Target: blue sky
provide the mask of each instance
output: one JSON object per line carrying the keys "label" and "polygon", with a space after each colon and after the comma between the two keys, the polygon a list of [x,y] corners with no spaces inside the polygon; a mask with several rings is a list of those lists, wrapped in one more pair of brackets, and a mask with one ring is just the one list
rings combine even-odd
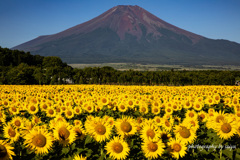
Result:
{"label": "blue sky", "polygon": [[143,8],[165,21],[178,27],[203,36],[214,39],[226,39],[240,43],[240,0],[0,0],[0,46],[10,48],[35,38],[42,35],[54,34],[69,28],[87,21],[97,16],[111,8],[117,5],[137,5]]}

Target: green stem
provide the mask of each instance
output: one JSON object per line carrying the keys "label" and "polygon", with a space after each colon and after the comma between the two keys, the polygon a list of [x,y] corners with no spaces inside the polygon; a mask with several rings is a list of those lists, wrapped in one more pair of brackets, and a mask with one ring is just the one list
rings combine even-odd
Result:
{"label": "green stem", "polygon": [[220,160],[222,159],[222,148],[220,151]]}

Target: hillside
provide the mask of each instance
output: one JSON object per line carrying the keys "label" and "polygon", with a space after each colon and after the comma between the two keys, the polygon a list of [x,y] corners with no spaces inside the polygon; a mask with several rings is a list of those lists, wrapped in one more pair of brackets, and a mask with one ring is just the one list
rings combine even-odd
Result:
{"label": "hillside", "polygon": [[214,40],[187,31],[170,24],[164,21],[138,6],[125,6],[121,5],[112,8],[95,18],[91,20],[68,29],[59,33],[45,36],[41,36],[28,42],[19,45],[13,48],[26,51],[30,51],[33,54],[38,54],[44,56],[59,56],[64,62],[71,63],[138,63],[191,65],[225,65],[229,64],[238,66],[240,58],[240,44],[224,40]]}

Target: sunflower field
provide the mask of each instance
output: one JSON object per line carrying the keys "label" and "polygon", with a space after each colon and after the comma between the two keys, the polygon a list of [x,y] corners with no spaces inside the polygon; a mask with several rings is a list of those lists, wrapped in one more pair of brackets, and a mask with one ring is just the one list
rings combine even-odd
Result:
{"label": "sunflower field", "polygon": [[240,93],[240,87],[236,86],[131,86],[109,85],[48,85],[44,86],[34,85],[1,85],[0,91],[0,160],[14,159],[18,160],[22,159],[26,160],[37,159],[54,159],[75,160],[94,159],[98,160],[125,159],[132,160],[137,159],[141,160],[146,159],[240,159],[240,105],[239,101]]}

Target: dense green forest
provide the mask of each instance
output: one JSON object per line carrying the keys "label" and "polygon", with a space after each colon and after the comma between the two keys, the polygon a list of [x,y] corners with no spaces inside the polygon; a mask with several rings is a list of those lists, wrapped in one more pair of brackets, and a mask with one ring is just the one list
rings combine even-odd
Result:
{"label": "dense green forest", "polygon": [[134,85],[235,85],[235,81],[239,79],[240,75],[240,71],[219,71],[215,70],[199,71],[176,71],[172,70],[168,71],[136,71],[132,70],[122,71],[118,71],[111,67],[89,67],[82,69],[73,68],[62,62],[62,60],[58,57],[45,57],[37,55],[32,55],[28,52],[26,53],[22,51],[15,50],[11,50],[7,48],[0,48],[0,84],[65,84],[69,83],[80,84],[111,84]]}

